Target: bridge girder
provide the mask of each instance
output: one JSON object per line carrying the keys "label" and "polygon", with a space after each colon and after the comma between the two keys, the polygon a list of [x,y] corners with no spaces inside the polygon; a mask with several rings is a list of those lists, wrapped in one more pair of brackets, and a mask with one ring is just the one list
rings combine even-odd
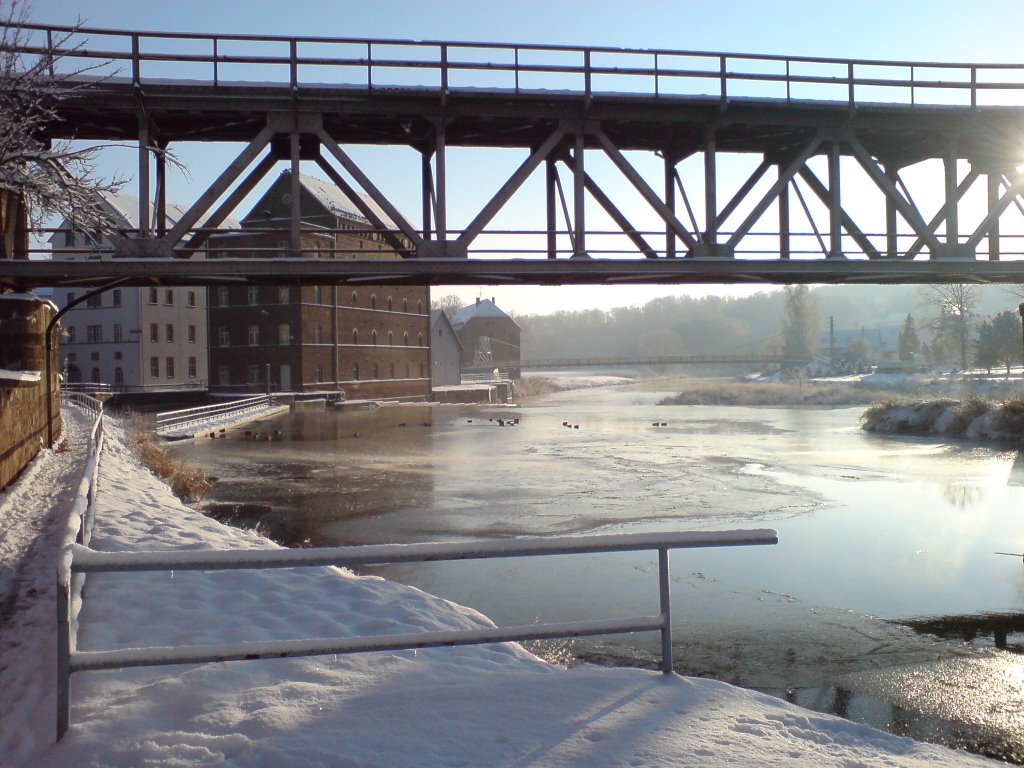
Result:
{"label": "bridge girder", "polygon": [[[291,280],[357,281],[371,274],[390,281],[515,283],[692,282],[923,282],[965,279],[1017,282],[1017,267],[989,264],[1024,253],[1001,251],[1000,217],[1012,205],[1023,207],[1024,107],[978,106],[978,65],[969,66],[971,106],[919,105],[913,88],[948,84],[904,82],[855,77],[854,68],[871,62],[832,62],[848,70],[846,102],[790,99],[790,87],[805,82],[844,85],[841,77],[790,77],[757,74],[745,79],[784,82],[787,98],[730,97],[726,55],[722,54],[720,95],[661,93],[657,78],[694,72],[639,68],[629,72],[655,78],[655,93],[599,92],[592,88],[591,75],[618,75],[619,69],[592,68],[591,52],[580,49],[585,64],[576,73],[586,76],[584,90],[520,89],[519,46],[514,69],[516,88],[452,88],[449,44],[394,44],[440,46],[439,86],[378,86],[373,80],[372,41],[365,41],[368,56],[338,63],[367,69],[366,85],[305,83],[298,80],[298,41],[289,39],[290,56],[269,62],[289,65],[290,82],[229,82],[218,78],[216,66],[245,58],[217,56],[214,36],[213,82],[143,78],[138,38],[132,38],[131,77],[98,78],[60,100],[58,118],[44,129],[50,138],[133,141],[138,144],[139,230],[117,240],[118,257],[191,257],[278,161],[290,162],[295,186],[301,161],[313,161],[358,207],[365,218],[414,268],[381,265],[288,268]],[[165,166],[157,162],[155,213],[150,182],[151,149],[198,141],[237,141],[244,146],[173,228],[166,228]],[[460,231],[449,226],[446,153],[464,147],[526,151],[526,157]],[[558,265],[500,257],[477,244],[492,220],[539,167],[546,167],[546,223],[545,246],[527,254]],[[406,146],[421,154],[422,224],[414,229],[372,179],[375,169],[359,167],[346,148],[357,145]],[[661,225],[662,247],[628,217],[613,188],[587,170],[593,152],[606,156]],[[927,158],[946,163],[942,205],[930,217],[915,203],[900,171]],[[864,226],[843,191],[844,168],[861,168],[886,208],[883,232]],[[618,228],[630,247],[592,258],[595,232],[586,219],[588,193]],[[987,209],[961,237],[960,202],[980,177],[987,176]],[[695,154],[703,157],[702,221],[698,221],[678,165]],[[820,247],[820,257],[795,247],[791,214],[790,193],[794,192]],[[11,271],[4,266],[0,279],[8,287],[28,287],[68,276],[34,266]],[[722,157],[754,156],[759,164],[733,191],[719,180]],[[181,280],[269,279],[280,266],[246,276],[226,265],[182,272]],[[858,102],[857,86],[910,87],[910,104]],[[656,185],[639,170],[635,153],[654,153],[662,158],[664,176]],[[291,242],[295,266],[302,255],[297,195],[293,195]],[[135,280],[126,262],[102,259],[92,268]],[[801,182],[825,210],[825,221],[818,221],[801,190]],[[558,176],[559,162],[572,178],[571,206]],[[393,230],[357,193],[361,189],[396,226]],[[773,206],[778,212],[778,228],[765,230],[762,221]],[[820,178],[809,163],[826,161],[827,179]],[[149,279],[175,280],[173,273],[156,270]],[[967,177],[958,178],[958,161],[972,164]],[[747,243],[768,238],[771,253]],[[384,64],[431,68],[419,60]],[[988,237],[987,261],[975,254]],[[568,251],[556,247],[567,232],[571,242]],[[676,213],[677,191],[688,216]],[[559,202],[566,229],[557,229]]]}

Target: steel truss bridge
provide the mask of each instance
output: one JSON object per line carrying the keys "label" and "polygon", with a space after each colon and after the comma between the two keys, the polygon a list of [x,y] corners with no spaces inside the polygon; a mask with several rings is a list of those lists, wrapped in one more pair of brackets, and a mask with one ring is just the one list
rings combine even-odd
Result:
{"label": "steel truss bridge", "polygon": [[[54,72],[78,72],[43,132],[48,139],[126,142],[137,148],[138,230],[120,233],[115,254],[76,261],[0,261],[0,285],[14,289],[50,285],[267,283],[515,284],[1024,282],[1024,225],[1010,231],[1024,213],[1024,66],[853,60],[671,51],[450,42],[172,34],[26,25],[24,57],[52,57]],[[403,256],[399,259],[315,259],[302,252],[298,172],[312,162],[359,207],[368,227]],[[280,164],[291,170],[290,258],[190,259],[271,170]],[[186,213],[170,226],[166,213],[166,150],[192,142],[236,142],[243,145]],[[374,179],[382,170],[353,160],[352,148],[364,145],[406,146],[419,154],[420,226],[410,224]],[[481,166],[470,190],[452,189],[445,163],[450,148],[484,148],[525,157],[510,174]],[[527,231],[495,231],[491,223],[533,174],[543,175],[544,194],[536,197],[538,227]],[[658,226],[642,230],[609,186],[592,173],[596,161],[615,170]],[[916,203],[906,169],[926,160],[945,170],[918,197],[939,196],[936,206]],[[459,230],[449,226],[449,199],[469,193],[479,202],[476,211]],[[738,185],[719,177],[722,164],[740,156],[753,168]],[[586,215],[599,209],[615,231],[595,228]],[[681,162],[696,157],[697,178],[679,172]]]}

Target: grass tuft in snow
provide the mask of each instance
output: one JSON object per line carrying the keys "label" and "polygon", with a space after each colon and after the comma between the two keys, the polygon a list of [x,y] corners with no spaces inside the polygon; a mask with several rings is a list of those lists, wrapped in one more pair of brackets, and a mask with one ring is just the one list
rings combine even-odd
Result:
{"label": "grass tuft in snow", "polygon": [[992,403],[989,399],[970,392],[962,400],[947,431],[952,435],[961,435],[966,431],[974,420],[988,412],[992,407]]}
{"label": "grass tuft in snow", "polygon": [[170,486],[175,495],[187,503],[201,500],[212,487],[212,482],[203,470],[168,454],[160,444],[160,439],[139,415],[131,417],[128,442],[131,449],[143,464]]}

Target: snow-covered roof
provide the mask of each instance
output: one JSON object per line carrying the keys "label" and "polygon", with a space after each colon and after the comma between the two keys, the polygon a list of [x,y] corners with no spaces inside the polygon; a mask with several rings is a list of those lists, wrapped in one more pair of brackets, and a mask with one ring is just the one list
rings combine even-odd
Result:
{"label": "snow-covered roof", "polygon": [[473,319],[480,318],[494,318],[507,320],[519,327],[511,317],[497,307],[493,300],[489,299],[477,299],[475,303],[464,307],[458,311],[452,319],[451,323],[454,329],[459,329]]}
{"label": "snow-covered roof", "polygon": [[[334,215],[359,221],[369,223],[368,219],[363,215],[353,201],[339,188],[334,184],[311,176],[300,174],[300,183],[309,192]],[[370,196],[365,194],[359,194],[360,199],[392,230],[399,227]],[[290,177],[290,171],[283,171],[282,178]],[[407,221],[401,222],[411,227]]]}

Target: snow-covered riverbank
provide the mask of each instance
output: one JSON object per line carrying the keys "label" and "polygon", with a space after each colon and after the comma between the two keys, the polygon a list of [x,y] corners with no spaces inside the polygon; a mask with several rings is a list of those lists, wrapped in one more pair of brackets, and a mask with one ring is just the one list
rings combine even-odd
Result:
{"label": "snow-covered riverbank", "polygon": [[[52,627],[27,622],[16,624],[19,660],[32,659],[37,696],[4,687],[0,692],[0,752],[19,766],[466,766],[531,765],[601,766],[814,765],[902,766],[991,765],[987,760],[894,736],[725,684],[633,669],[610,669],[584,665],[569,670],[549,664],[513,645],[197,665],[76,674],[72,681],[72,728],[61,743],[53,747],[55,670],[51,668]],[[90,575],[79,627],[80,650],[147,646],[429,631],[490,625],[478,612],[394,583],[331,567],[249,572]],[[109,440],[101,463],[93,547],[104,550],[273,547],[257,535],[219,524],[180,504],[163,484],[138,466],[117,437]],[[39,499],[52,479],[46,472],[28,472],[0,502],[0,519],[8,519],[10,499]],[[54,564],[39,570],[42,581],[55,579]],[[39,461],[53,461],[54,454],[46,451]]]}

